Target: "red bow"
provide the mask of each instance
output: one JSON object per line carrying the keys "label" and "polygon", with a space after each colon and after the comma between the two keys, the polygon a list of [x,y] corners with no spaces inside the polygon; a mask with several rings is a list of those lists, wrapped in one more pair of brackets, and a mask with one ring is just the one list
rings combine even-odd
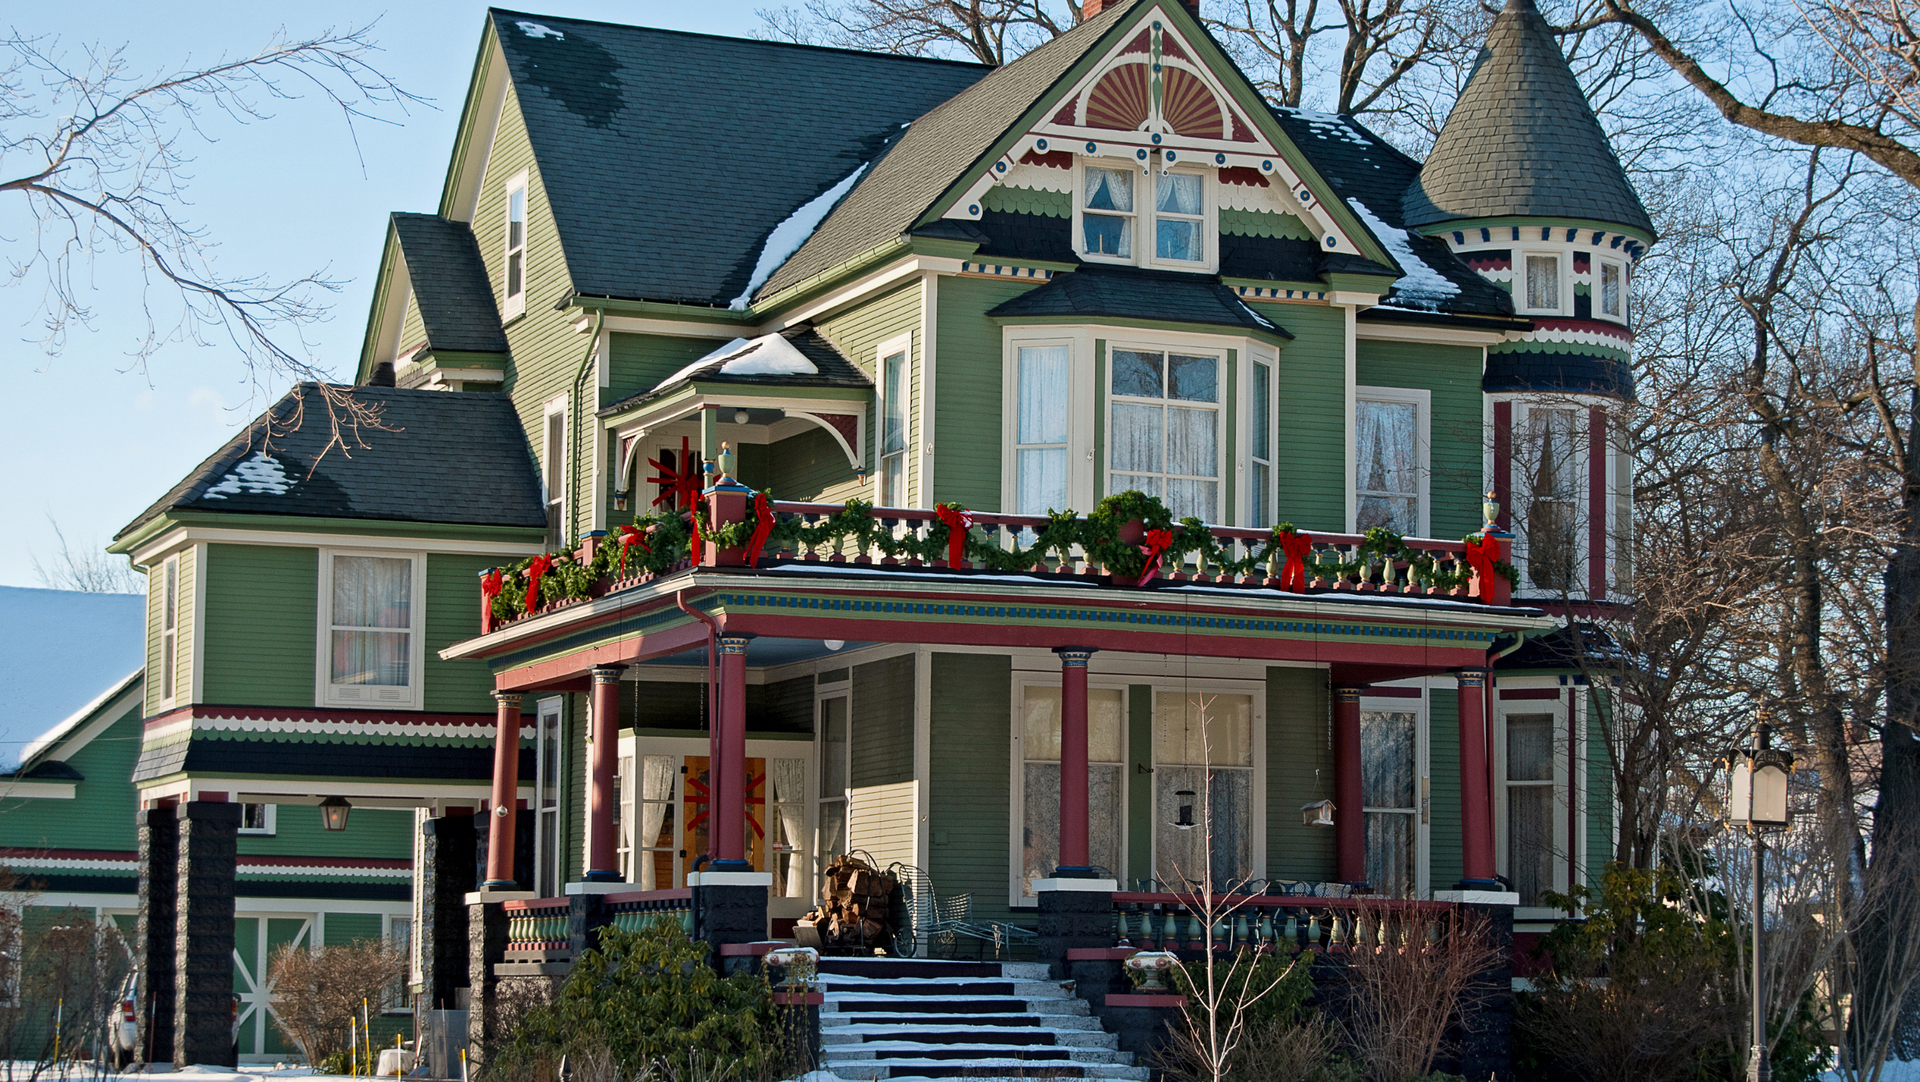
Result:
{"label": "red bow", "polygon": [[629,525],[623,525],[618,528],[621,532],[619,540],[619,577],[625,578],[625,567],[629,547],[637,545],[644,551],[650,553],[650,546],[645,542],[643,534],[636,527]]}
{"label": "red bow", "polygon": [[970,511],[963,508],[952,507],[943,503],[936,505],[936,513],[940,521],[948,527],[948,567],[959,568],[963,563],[967,533],[974,521]]}
{"label": "red bow", "polygon": [[530,615],[539,607],[539,585],[541,577],[554,565],[550,555],[542,554],[532,558],[527,568],[528,583],[525,601],[525,612]]}
{"label": "red bow", "polygon": [[502,592],[504,579],[501,572],[496,568],[488,571],[481,579],[482,595],[490,602]]}
{"label": "red bow", "polygon": [[755,492],[754,500],[755,527],[747,545],[746,565],[750,567],[756,566],[773,527],[774,521],[767,495],[763,492]]}
{"label": "red bow", "polygon": [[1280,589],[1303,594],[1306,590],[1306,578],[1304,570],[1304,557],[1311,551],[1312,539],[1308,533],[1294,531],[1279,533],[1279,539],[1285,555]]}
{"label": "red bow", "polygon": [[1499,552],[1498,542],[1482,535],[1467,539],[1464,544],[1464,556],[1473,571],[1476,579],[1482,582],[1482,596],[1488,588],[1485,584],[1495,574],[1494,561]]}
{"label": "red bow", "polygon": [[1162,554],[1173,544],[1173,533],[1167,529],[1155,529],[1147,532],[1139,549],[1147,558],[1146,564],[1138,584],[1144,586],[1154,578],[1158,571]]}

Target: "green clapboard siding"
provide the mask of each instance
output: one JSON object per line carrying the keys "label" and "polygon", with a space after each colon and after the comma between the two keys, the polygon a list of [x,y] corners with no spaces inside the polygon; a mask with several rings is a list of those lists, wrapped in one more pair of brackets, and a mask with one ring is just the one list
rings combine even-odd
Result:
{"label": "green clapboard siding", "polygon": [[914,761],[914,656],[909,654],[853,667],[851,715],[851,784],[856,787],[892,784],[912,780]]}
{"label": "green clapboard siding", "polygon": [[829,433],[816,427],[777,442],[767,449],[764,468],[765,484],[775,499],[840,503],[851,497],[873,498],[871,488],[863,492],[859,479],[845,453]]}
{"label": "green clapboard siding", "polygon": [[1585,877],[1589,885],[1597,886],[1606,866],[1614,857],[1614,825],[1613,778],[1606,737],[1607,723],[1603,698],[1608,694],[1603,690],[1593,690],[1588,695],[1589,709],[1587,738],[1586,851]]}
{"label": "green clapboard siding", "polygon": [[1344,531],[1346,522],[1344,315],[1340,308],[1294,304],[1263,306],[1260,311],[1296,336],[1280,352],[1274,376],[1277,382],[1276,432],[1277,440],[1275,469],[1278,483],[1275,522],[1291,522],[1306,530]]}
{"label": "green clapboard siding", "polygon": [[1011,720],[1011,658],[1005,655],[935,654],[931,658],[930,756],[934,771],[930,780],[930,828],[933,839],[928,871],[941,894],[972,893],[975,916],[1005,915],[1010,869],[1009,835]]}
{"label": "green clapboard siding", "polygon": [[750,689],[748,697],[749,727],[761,731],[801,733],[813,733],[815,680],[811,675],[761,685],[761,705],[756,709],[754,696]]}
{"label": "green clapboard siding", "polygon": [[1437,537],[1461,537],[1480,528],[1483,467],[1483,395],[1481,391],[1482,354],[1478,347],[1361,340],[1357,345],[1357,381],[1359,385],[1426,389],[1431,392],[1431,534]]}
{"label": "green clapboard siding", "polygon": [[1428,692],[1429,711],[1430,845],[1429,851],[1430,885],[1435,890],[1449,889],[1463,878],[1459,757],[1458,704],[1456,691],[1443,682]]}
{"label": "green clapboard siding", "polygon": [[[918,451],[924,433],[920,406],[924,363],[924,344],[921,340],[921,286],[916,282],[855,306],[818,326],[818,331],[873,379],[877,387],[880,380],[878,346],[905,334],[910,336],[909,410],[907,440],[908,476],[908,505],[916,505],[919,498]],[[873,496],[871,491],[862,493],[843,454],[835,451],[841,462],[833,479],[836,503],[845,495]],[[877,462],[874,441],[880,425],[871,405],[868,412],[866,460],[870,465]]]}
{"label": "green clapboard siding", "polygon": [[1000,326],[982,314],[1003,302],[1039,286],[1034,283],[974,278],[947,277],[940,280],[938,296],[938,352],[936,383],[936,418],[935,501],[955,501],[980,510],[999,510],[1001,497],[1001,420],[1003,377],[1002,334]]}
{"label": "green clapboard siding", "polygon": [[139,751],[142,732],[140,702],[137,696],[106,729],[65,761],[85,778],[76,784],[74,800],[36,799],[0,799],[0,831],[6,845],[25,848],[131,850],[136,847],[134,816],[137,807],[136,792],[129,779]]}
{"label": "green clapboard siding", "polygon": [[324,918],[325,926],[323,946],[330,946],[348,944],[361,940],[379,940],[382,936],[382,918],[377,914],[341,913],[325,913]]}
{"label": "green clapboard siding", "polygon": [[726,337],[707,338],[619,333],[610,333],[608,346],[609,386],[599,389],[600,404],[608,405],[633,395],[650,390],[692,362],[716,350],[727,341]]}
{"label": "green clapboard siding", "polygon": [[478,636],[480,612],[479,573],[500,562],[499,558],[429,553],[426,564],[425,661],[423,672],[425,710],[432,712],[494,712],[492,676],[486,662],[475,660],[441,660],[438,652],[451,644]]}
{"label": "green clapboard siding", "polygon": [[317,637],[317,550],[293,547],[210,544],[207,548],[206,612],[204,622],[204,700],[211,703],[310,707],[314,704]]}
{"label": "green clapboard siding", "polygon": [[1321,669],[1273,668],[1267,669],[1267,762],[1268,877],[1277,879],[1324,881],[1335,878],[1334,831],[1303,825],[1300,805],[1332,796],[1331,753],[1329,743],[1331,721],[1327,671]]}
{"label": "green clapboard siding", "polygon": [[275,833],[271,835],[242,834],[238,839],[238,853],[245,855],[270,856],[360,857],[376,859],[412,859],[412,810],[383,809],[355,806],[350,812],[346,831],[328,832],[322,827],[320,812],[312,806],[280,805],[275,812]]}

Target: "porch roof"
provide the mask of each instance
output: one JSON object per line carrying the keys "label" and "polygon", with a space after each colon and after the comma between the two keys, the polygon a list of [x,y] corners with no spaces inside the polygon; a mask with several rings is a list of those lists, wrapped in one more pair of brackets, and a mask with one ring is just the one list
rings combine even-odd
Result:
{"label": "porch roof", "polygon": [[1352,592],[1301,594],[1265,588],[1174,581],[1148,588],[1113,586],[1070,575],[975,572],[795,561],[745,568],[693,568],[538,615],[442,650],[441,657],[487,660],[501,689],[534,690],[577,682],[592,666],[653,660],[702,645],[708,629],[680,603],[713,619],[725,633],[771,638],[1039,648],[1070,646],[1148,653],[1325,663],[1342,682],[1362,683],[1485,665],[1488,651],[1502,635],[1555,626],[1540,610],[1491,606],[1439,597],[1369,595]]}

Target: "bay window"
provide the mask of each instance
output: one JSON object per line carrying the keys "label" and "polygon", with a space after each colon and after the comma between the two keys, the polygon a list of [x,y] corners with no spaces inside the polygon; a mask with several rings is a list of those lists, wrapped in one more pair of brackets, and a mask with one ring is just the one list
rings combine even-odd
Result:
{"label": "bay window", "polygon": [[1133,489],[1158,497],[1176,517],[1193,516],[1208,522],[1219,522],[1220,421],[1220,358],[1215,356],[1116,348],[1111,352],[1109,492]]}
{"label": "bay window", "polygon": [[419,708],[423,651],[419,633],[424,599],[424,557],[417,555],[391,555],[321,552],[321,594],[320,705],[379,704]]}
{"label": "bay window", "polygon": [[176,695],[178,656],[178,627],[180,592],[179,585],[180,556],[170,557],[164,564],[163,585],[160,601],[161,646],[160,655],[160,699],[170,703]]}
{"label": "bay window", "polygon": [[1271,448],[1272,398],[1271,365],[1255,361],[1252,366],[1249,448],[1250,463],[1248,525],[1257,528],[1273,526],[1273,474]]}
{"label": "bay window", "polygon": [[1069,348],[1065,343],[1018,347],[1016,361],[1017,401],[1015,427],[1015,511],[1023,515],[1042,515],[1068,507],[1068,444],[1071,408],[1070,399],[1071,377]]}
{"label": "bay window", "polygon": [[[1021,734],[1023,823],[1022,840],[1021,896],[1032,897],[1034,880],[1052,877],[1059,862],[1061,750],[1061,688],[1057,684],[1027,686],[1023,692]],[[1125,816],[1125,714],[1121,689],[1088,689],[1088,736],[1089,861],[1094,867],[1110,871],[1116,879],[1122,875],[1122,826]]]}
{"label": "bay window", "polygon": [[1155,692],[1153,716],[1154,763],[1153,768],[1154,874],[1164,888],[1177,890],[1203,880],[1210,866],[1216,892],[1254,875],[1254,762],[1252,697],[1247,695]]}
{"label": "bay window", "polygon": [[1581,479],[1584,473],[1576,411],[1569,408],[1532,407],[1527,412],[1526,438],[1523,450],[1524,547],[1528,582],[1537,590],[1568,591],[1575,583]]}
{"label": "bay window", "polygon": [[1596,307],[1600,315],[1613,319],[1625,320],[1625,298],[1626,294],[1624,264],[1609,260],[1600,260],[1599,266],[1598,301]]}

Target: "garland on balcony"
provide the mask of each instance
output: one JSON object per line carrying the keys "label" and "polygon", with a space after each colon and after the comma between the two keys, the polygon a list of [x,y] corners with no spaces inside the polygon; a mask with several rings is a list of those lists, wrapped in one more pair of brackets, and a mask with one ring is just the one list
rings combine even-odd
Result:
{"label": "garland on balcony", "polygon": [[[1476,571],[1501,575],[1517,588],[1518,572],[1506,561],[1494,559],[1495,546],[1476,534],[1464,539],[1468,551],[1445,567],[1440,555],[1408,547],[1401,535],[1380,527],[1369,529],[1349,560],[1329,551],[1312,551],[1313,536],[1286,522],[1274,527],[1264,542],[1236,558],[1204,522],[1189,516],[1176,521],[1158,498],[1131,490],[1107,497],[1084,518],[1073,511],[1050,511],[1027,545],[1017,543],[1026,530],[1011,531],[1014,543],[1006,549],[973,528],[971,510],[957,503],[940,504],[924,532],[898,531],[866,501],[854,499],[811,524],[796,514],[781,520],[772,512],[770,493],[754,493],[741,520],[715,527],[703,501],[689,514],[669,511],[645,514],[596,547],[592,561],[582,566],[576,552],[546,553],[505,568],[488,594],[495,620],[507,621],[555,601],[587,598],[597,582],[649,572],[660,575],[692,557],[696,542],[710,542],[721,548],[748,548],[751,561],[771,552],[826,548],[924,562],[951,561],[957,547],[962,559],[994,571],[1017,572],[1071,560],[1076,550],[1117,577],[1146,583],[1164,566],[1183,566],[1191,556],[1202,570],[1218,578],[1279,577],[1281,589],[1303,593],[1310,582],[1386,582],[1397,563],[1408,566],[1407,581],[1444,590],[1468,586]],[[1136,522],[1139,536],[1122,538]]]}

